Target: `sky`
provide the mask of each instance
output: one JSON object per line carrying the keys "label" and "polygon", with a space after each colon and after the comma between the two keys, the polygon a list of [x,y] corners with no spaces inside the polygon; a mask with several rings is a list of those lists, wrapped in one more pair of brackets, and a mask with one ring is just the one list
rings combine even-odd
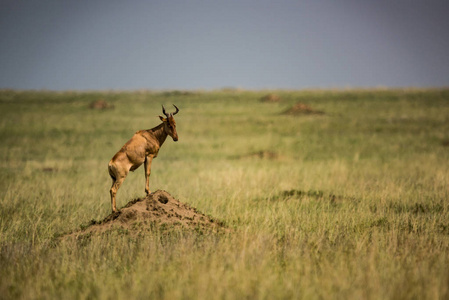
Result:
{"label": "sky", "polygon": [[76,0],[0,0],[0,88],[64,90],[205,89],[236,88],[251,89],[355,88],[362,87],[449,87],[449,0],[306,0],[302,1],[232,0],[164,0],[156,1]]}

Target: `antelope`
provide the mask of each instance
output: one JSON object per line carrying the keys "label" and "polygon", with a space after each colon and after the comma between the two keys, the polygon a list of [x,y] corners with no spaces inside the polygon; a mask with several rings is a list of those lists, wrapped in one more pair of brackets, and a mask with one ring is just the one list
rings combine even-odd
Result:
{"label": "antelope", "polygon": [[159,116],[162,123],[154,128],[147,130],[138,130],[133,136],[113,157],[109,162],[108,167],[109,173],[112,179],[112,185],[110,189],[112,212],[117,212],[116,203],[116,193],[130,171],[135,171],[140,165],[144,164],[146,184],[145,185],[145,191],[147,195],[150,194],[149,183],[149,179],[151,171],[151,165],[153,158],[156,158],[161,147],[168,136],[172,137],[173,141],[178,141],[178,135],[176,129],[176,123],[173,116],[179,112],[179,108],[174,105],[176,112],[167,114],[162,104],[162,111],[166,118]]}

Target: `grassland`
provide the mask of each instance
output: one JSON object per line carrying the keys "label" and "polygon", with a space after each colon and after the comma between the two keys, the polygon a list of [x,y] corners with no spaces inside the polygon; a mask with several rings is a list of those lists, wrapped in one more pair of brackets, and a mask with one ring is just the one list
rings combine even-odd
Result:
{"label": "grassland", "polygon": [[[449,89],[398,89],[393,90],[273,91],[283,100],[275,104],[258,101],[267,91],[153,92],[64,92],[0,91],[0,299],[376,299],[449,299]],[[60,240],[61,236],[110,213],[108,161],[135,131],[159,125],[160,104],[177,104],[181,111],[177,116],[179,143],[167,140],[153,165],[150,186],[151,190],[164,189],[180,200],[225,223],[231,231],[219,234],[175,229],[143,228],[139,235],[119,230],[82,240]],[[124,206],[131,199],[144,196],[144,169],[140,168],[128,176],[118,193],[118,207]],[[298,102],[304,102],[324,115],[285,115],[281,113]],[[89,110],[89,104],[100,98],[114,105],[115,109]]]}

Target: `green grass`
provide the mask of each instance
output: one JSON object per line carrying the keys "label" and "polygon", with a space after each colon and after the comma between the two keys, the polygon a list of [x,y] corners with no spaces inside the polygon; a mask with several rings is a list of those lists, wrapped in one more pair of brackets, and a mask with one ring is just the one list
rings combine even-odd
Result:
{"label": "green grass", "polygon": [[[448,299],[449,293],[449,89],[396,89],[392,90],[352,90],[272,91],[283,99],[278,103],[263,103],[258,100],[269,91],[151,92],[72,92],[0,91],[0,299],[63,299],[68,298],[115,299]],[[180,142],[168,139],[153,163],[150,190],[164,189],[180,200],[222,221],[232,230],[224,235],[192,231],[148,229],[138,236],[119,230],[81,240],[57,240],[62,234],[80,229],[91,221],[103,219],[110,211],[108,161],[137,130],[151,128],[159,124],[160,104],[170,107],[173,102],[181,109],[176,118]],[[144,196],[144,167],[129,175],[117,195],[119,208],[132,199]],[[294,116],[280,114],[299,101],[326,114]],[[103,98],[116,108],[102,111],[88,109],[89,103]]]}

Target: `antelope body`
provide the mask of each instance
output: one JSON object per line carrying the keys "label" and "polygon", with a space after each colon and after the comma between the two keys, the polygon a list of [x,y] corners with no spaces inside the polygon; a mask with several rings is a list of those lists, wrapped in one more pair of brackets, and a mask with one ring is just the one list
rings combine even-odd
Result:
{"label": "antelope body", "polygon": [[151,171],[151,165],[153,158],[157,157],[158,153],[168,135],[176,142],[178,139],[176,128],[176,123],[173,117],[180,110],[174,105],[177,110],[173,113],[167,114],[164,107],[161,107],[166,118],[159,116],[162,121],[160,125],[148,130],[139,130],[134,135],[114,156],[110,161],[108,167],[109,173],[112,179],[112,185],[110,191],[112,211],[116,213],[116,193],[130,171],[134,171],[144,163],[146,183],[144,188],[147,195],[150,193],[149,184],[149,179]]}

